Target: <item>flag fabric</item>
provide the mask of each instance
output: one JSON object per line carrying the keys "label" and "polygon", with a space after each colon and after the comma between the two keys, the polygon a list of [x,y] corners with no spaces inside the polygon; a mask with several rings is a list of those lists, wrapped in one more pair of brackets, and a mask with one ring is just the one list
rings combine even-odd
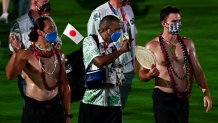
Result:
{"label": "flag fabric", "polygon": [[77,44],[84,38],[72,25],[68,23],[68,24],[63,33],[63,34],[67,36],[73,41]]}

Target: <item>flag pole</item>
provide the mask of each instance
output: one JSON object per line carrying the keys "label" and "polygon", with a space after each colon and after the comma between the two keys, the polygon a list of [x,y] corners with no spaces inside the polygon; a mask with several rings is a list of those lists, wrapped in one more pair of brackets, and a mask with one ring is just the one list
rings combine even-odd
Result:
{"label": "flag pole", "polygon": [[60,37],[60,40],[62,38],[63,34],[63,32]]}
{"label": "flag pole", "polygon": [[[63,34],[63,32],[60,37],[60,40],[62,38]],[[67,26],[69,23],[68,21],[68,23]],[[65,29],[66,29],[66,28],[65,27]],[[65,30],[64,29],[64,31],[65,31]]]}

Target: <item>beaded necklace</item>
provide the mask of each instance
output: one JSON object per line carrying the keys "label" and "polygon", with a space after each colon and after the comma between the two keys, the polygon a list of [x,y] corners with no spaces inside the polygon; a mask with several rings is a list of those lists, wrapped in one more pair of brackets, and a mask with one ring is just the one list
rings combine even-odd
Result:
{"label": "beaded necklace", "polygon": [[[184,59],[185,70],[185,74],[183,76],[179,76],[178,74],[173,67],[173,66],[170,59],[169,55],[166,48],[164,44],[164,37],[163,39],[162,34],[160,34],[159,37],[160,46],[164,57],[165,58],[165,62],[167,66],[168,73],[170,77],[172,84],[172,86],[174,90],[178,97],[184,99],[188,98],[191,93],[192,89],[193,80],[194,78],[193,73],[193,69],[190,58],[188,54],[187,49],[180,35],[177,35],[177,38],[182,50]],[[175,79],[173,75],[174,74],[178,79],[183,80],[187,81],[186,82],[186,93],[182,93],[177,90],[176,85]]]}
{"label": "beaded necklace", "polygon": [[[43,82],[43,84],[47,90],[51,91],[55,89],[59,84],[57,81],[54,86],[50,87],[48,85],[46,81],[45,75],[47,74],[48,75],[52,75],[54,72],[56,68],[56,57],[57,56],[57,58],[60,65],[60,71],[62,67],[62,66],[59,53],[58,53],[57,49],[53,46],[52,50],[47,53],[48,52],[44,53],[43,52],[36,49],[36,46],[34,42],[30,47],[32,51],[33,51],[35,56],[39,62],[40,63],[39,66],[41,67],[42,73],[41,71],[41,75]],[[54,70],[50,73],[46,72],[44,67],[44,63],[43,65],[40,61],[40,57],[49,58],[53,56],[53,55],[56,55],[56,56],[54,56],[55,58],[55,66]],[[58,73],[61,74],[61,72]]]}
{"label": "beaded necklace", "polygon": [[43,51],[47,51],[47,52],[52,50],[52,47],[46,48],[47,49],[41,48],[39,44],[35,43],[35,47],[40,50]]}
{"label": "beaded necklace", "polygon": [[47,51],[43,49],[42,51],[41,48],[35,43],[34,42],[31,46],[31,48],[38,60],[38,56],[39,57],[49,58],[55,54],[54,52],[55,50],[53,46],[50,50],[47,50]]}

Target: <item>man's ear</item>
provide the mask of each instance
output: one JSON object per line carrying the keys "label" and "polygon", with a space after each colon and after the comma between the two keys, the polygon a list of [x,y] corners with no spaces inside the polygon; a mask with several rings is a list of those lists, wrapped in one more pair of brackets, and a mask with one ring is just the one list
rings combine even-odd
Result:
{"label": "man's ear", "polygon": [[38,29],[37,28],[37,32],[39,36],[43,36],[44,34],[44,32]]}
{"label": "man's ear", "polygon": [[166,21],[164,19],[161,23],[162,26],[165,26]]}
{"label": "man's ear", "polygon": [[167,20],[163,20],[161,23],[163,27],[168,27],[168,25],[166,21]]}

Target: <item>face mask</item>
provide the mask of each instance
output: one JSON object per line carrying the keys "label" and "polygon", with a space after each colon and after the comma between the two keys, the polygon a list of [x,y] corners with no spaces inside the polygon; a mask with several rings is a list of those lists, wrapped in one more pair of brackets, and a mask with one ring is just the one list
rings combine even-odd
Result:
{"label": "face mask", "polygon": [[114,41],[112,42],[117,42],[121,36],[123,34],[120,32],[114,32],[113,34],[112,32],[111,39]]}
{"label": "face mask", "polygon": [[168,31],[173,35],[179,34],[179,33],[181,30],[181,24],[178,22],[176,22],[172,24],[168,24]]}
{"label": "face mask", "polygon": [[122,4],[124,5],[128,4],[126,5],[130,5],[132,2],[132,0],[122,0]]}
{"label": "face mask", "polygon": [[51,9],[50,3],[47,3],[43,5],[39,7],[38,6],[38,11],[39,11],[41,15],[48,15],[50,13]]}
{"label": "face mask", "polygon": [[57,32],[55,30],[54,32],[48,33],[45,35],[45,39],[50,43],[56,43],[57,41]]}

